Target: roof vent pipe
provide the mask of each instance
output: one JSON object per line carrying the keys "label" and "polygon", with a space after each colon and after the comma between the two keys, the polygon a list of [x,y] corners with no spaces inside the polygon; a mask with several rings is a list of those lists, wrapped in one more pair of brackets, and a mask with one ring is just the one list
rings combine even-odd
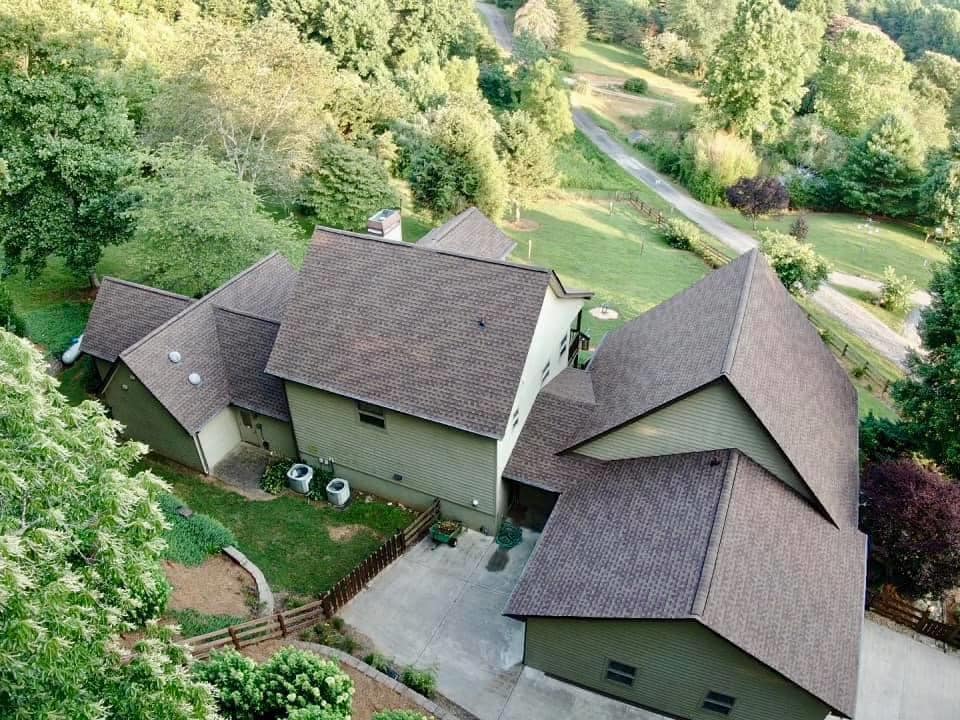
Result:
{"label": "roof vent pipe", "polygon": [[191,385],[198,386],[202,384],[202,378],[198,373],[194,372],[189,374],[188,379]]}
{"label": "roof vent pipe", "polygon": [[168,353],[168,359],[174,364],[178,364],[181,362],[182,358],[181,354],[177,351],[173,350]]}

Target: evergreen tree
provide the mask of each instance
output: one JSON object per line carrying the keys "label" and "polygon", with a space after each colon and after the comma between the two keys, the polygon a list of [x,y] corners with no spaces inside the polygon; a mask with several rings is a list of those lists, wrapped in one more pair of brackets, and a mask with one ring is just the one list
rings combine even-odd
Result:
{"label": "evergreen tree", "polygon": [[508,198],[513,206],[515,221],[519,219],[521,207],[528,206],[540,199],[556,180],[553,147],[550,139],[540,128],[533,117],[522,109],[501,116],[497,144],[499,154],[504,164],[508,185]]}
{"label": "evergreen tree", "polygon": [[587,32],[587,22],[576,0],[547,0],[547,6],[554,12],[557,23],[556,48],[568,52],[572,51],[585,40]]}
{"label": "evergreen tree", "polygon": [[920,178],[923,158],[917,133],[909,121],[899,116],[891,115],[883,118],[854,145],[840,175],[840,183],[843,203],[850,208],[861,212],[896,217],[912,214],[916,206],[916,193]]}
{"label": "evergreen tree", "polygon": [[514,35],[519,36],[526,33],[541,42],[546,48],[552,48],[556,46],[559,29],[558,17],[548,5],[546,0],[528,0],[516,13],[514,25]]}
{"label": "evergreen tree", "polygon": [[930,287],[932,304],[923,310],[920,332],[926,355],[912,354],[908,361],[910,373],[894,386],[893,393],[899,412],[915,443],[927,456],[943,466],[956,478],[960,478],[960,349],[960,246],[955,245],[951,248],[948,263],[935,271]]}
{"label": "evergreen tree", "polygon": [[936,228],[936,233],[939,238],[952,243],[960,240],[960,158],[957,153],[958,148],[955,144],[952,152],[939,154],[932,163],[932,166],[918,193],[920,215],[927,223]]}
{"label": "evergreen tree", "polygon": [[705,92],[710,113],[719,126],[749,137],[753,133],[763,134],[789,120],[799,106],[804,94],[804,65],[806,52],[796,20],[777,0],[741,0],[732,28],[725,34],[711,60]]}

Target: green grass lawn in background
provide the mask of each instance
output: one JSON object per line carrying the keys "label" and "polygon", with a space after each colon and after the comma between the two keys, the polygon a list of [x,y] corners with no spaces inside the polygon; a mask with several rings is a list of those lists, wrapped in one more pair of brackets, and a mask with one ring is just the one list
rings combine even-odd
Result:
{"label": "green grass lawn in background", "polygon": [[873,293],[852,288],[836,285],[835,289],[854,300],[872,314],[897,333],[903,333],[907,312],[895,313],[882,307],[875,302],[877,296]]}
{"label": "green grass lawn in background", "polygon": [[[691,253],[670,248],[660,237],[652,223],[624,203],[616,203],[611,214],[609,203],[587,199],[546,199],[524,214],[522,219],[536,223],[536,229],[527,231],[505,228],[518,244],[512,259],[554,269],[566,287],[593,291],[596,295],[586,304],[588,309],[606,303],[620,314],[619,320],[601,321],[584,312],[585,323],[595,346],[604,334],[695,283],[708,272],[704,263]],[[533,244],[531,259],[526,259],[531,240]]]}
{"label": "green grass lawn in background", "polygon": [[560,187],[567,189],[601,191],[618,190],[638,190],[646,187],[598,149],[584,134],[577,130],[572,138],[565,140],[556,153],[556,167],[560,177]]}
{"label": "green grass lawn in background", "polygon": [[[409,524],[415,516],[413,512],[380,501],[367,503],[358,499],[345,510],[336,510],[324,503],[315,503],[304,498],[284,495],[270,501],[252,501],[193,475],[176,470],[168,465],[154,462],[149,464],[150,469],[171,484],[173,492],[195,511],[207,514],[219,521],[236,536],[238,546],[264,573],[273,589],[315,596],[326,591],[393,533]],[[326,530],[335,526],[362,526],[348,539],[335,543]]]}
{"label": "green grass lawn in background", "polygon": [[[864,216],[845,213],[827,213],[809,212],[805,214],[809,227],[808,241],[830,262],[835,270],[881,281],[884,268],[892,265],[899,274],[911,278],[920,287],[928,287],[934,264],[946,261],[946,254],[941,247],[931,242],[925,242],[920,232],[906,225],[889,221],[874,220],[871,224]],[[714,208],[715,212],[727,222],[749,233],[754,234],[751,221],[732,208]],[[779,217],[760,219],[758,229],[768,228],[782,232],[788,231],[797,214],[787,213]]]}

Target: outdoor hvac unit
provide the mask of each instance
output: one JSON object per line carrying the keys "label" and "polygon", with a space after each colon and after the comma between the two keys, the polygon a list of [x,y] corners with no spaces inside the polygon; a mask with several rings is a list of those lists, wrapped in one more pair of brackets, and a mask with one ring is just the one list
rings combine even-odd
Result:
{"label": "outdoor hvac unit", "polygon": [[298,463],[291,466],[287,473],[288,486],[296,492],[303,494],[307,494],[310,489],[310,485],[313,475],[313,468],[306,464]]}
{"label": "outdoor hvac unit", "polygon": [[350,490],[348,482],[344,479],[339,478],[335,478],[326,485],[326,491],[328,500],[333,506],[341,507],[345,505],[349,499],[350,495]]}

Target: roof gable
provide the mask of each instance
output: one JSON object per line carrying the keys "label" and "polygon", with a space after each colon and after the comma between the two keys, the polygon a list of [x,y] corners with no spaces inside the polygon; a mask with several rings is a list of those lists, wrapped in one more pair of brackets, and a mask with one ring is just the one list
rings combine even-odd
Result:
{"label": "roof gable", "polygon": [[760,254],[753,250],[606,337],[589,366],[598,405],[566,447],[570,450],[642,416],[725,375],[809,487],[828,516],[837,524],[856,525],[858,481],[857,468],[857,396],[842,368]]}
{"label": "roof gable", "polygon": [[[197,432],[218,412],[233,400],[228,364],[234,359],[222,351],[216,318],[216,307],[224,307],[257,314],[266,319],[276,318],[297,273],[283,257],[274,253],[194,303],[121,354],[122,358],[142,383],[188,432]],[[187,378],[196,372],[202,380],[200,385],[192,385]],[[172,350],[178,352],[182,358],[179,363],[170,362],[169,354]]]}
{"label": "roof gable", "polygon": [[84,331],[80,351],[109,362],[114,362],[124,350],[191,304],[192,300],[184,296],[106,276],[102,281]]}
{"label": "roof gable", "polygon": [[490,437],[504,435],[528,351],[553,274],[545,270],[457,255],[360,235],[318,228],[284,315],[267,370],[278,377],[341,395],[371,402],[393,410]]}
{"label": "roof gable", "polygon": [[416,243],[420,246],[443,250],[476,257],[498,260],[505,260],[517,244],[495,224],[476,208],[470,207],[442,225],[430,231]]}

